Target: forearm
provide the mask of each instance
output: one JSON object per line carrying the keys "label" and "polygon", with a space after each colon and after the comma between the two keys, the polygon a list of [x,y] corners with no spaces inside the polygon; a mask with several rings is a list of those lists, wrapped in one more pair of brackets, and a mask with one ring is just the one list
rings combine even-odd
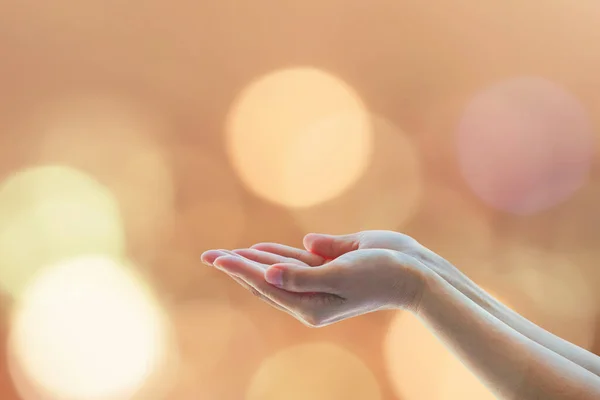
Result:
{"label": "forearm", "polygon": [[491,296],[450,263],[436,255],[425,259],[421,258],[423,263],[460,292],[486,311],[526,337],[581,366],[600,377],[600,357],[576,345],[549,332],[520,315]]}
{"label": "forearm", "polygon": [[600,398],[600,378],[587,370],[526,337],[481,308],[447,282],[436,275],[432,274],[426,280],[426,286],[417,314],[432,331],[487,385],[489,389],[502,399],[519,400],[539,399],[556,400],[576,399],[581,400],[590,400]]}

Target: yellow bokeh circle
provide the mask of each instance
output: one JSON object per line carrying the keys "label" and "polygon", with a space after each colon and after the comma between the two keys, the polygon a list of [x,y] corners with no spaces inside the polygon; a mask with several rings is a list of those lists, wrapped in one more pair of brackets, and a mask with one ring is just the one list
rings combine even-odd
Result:
{"label": "yellow bokeh circle", "polygon": [[372,129],[368,113],[358,96],[349,86],[332,75],[313,68],[297,68],[273,72],[250,84],[238,97],[231,110],[228,118],[226,143],[229,156],[235,170],[248,189],[261,198],[285,207],[296,208],[309,207],[330,200],[352,186],[361,176],[370,161],[373,144]]}
{"label": "yellow bokeh circle", "polygon": [[22,170],[7,179],[0,187],[0,289],[14,296],[21,292],[32,277],[41,267],[68,258],[86,254],[103,254],[119,257],[125,248],[125,237],[118,204],[110,191],[88,175],[80,171],[66,166],[56,165],[48,165]]}
{"label": "yellow bokeh circle", "polygon": [[265,360],[254,376],[247,392],[246,400],[302,400],[306,399],[319,400],[344,399],[353,400],[365,399],[380,400],[381,396],[379,384],[370,369],[355,355],[339,346],[323,342],[300,345],[286,349]]}
{"label": "yellow bokeh circle", "polygon": [[171,360],[170,331],[166,317],[149,289],[142,280],[121,262],[101,256],[87,256],[64,261],[44,269],[28,287],[15,308],[9,340],[9,357],[12,375],[24,399],[45,398],[56,400],[120,400],[131,399],[148,384],[147,380],[161,368],[161,363]]}

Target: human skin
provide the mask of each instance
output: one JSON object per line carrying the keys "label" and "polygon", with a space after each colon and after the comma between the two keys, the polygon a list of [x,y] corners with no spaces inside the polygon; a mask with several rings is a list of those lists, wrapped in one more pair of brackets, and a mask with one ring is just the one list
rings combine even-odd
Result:
{"label": "human skin", "polygon": [[308,326],[319,327],[359,315],[385,309],[402,309],[413,313],[424,322],[499,399],[600,399],[600,358],[548,332],[519,315],[491,297],[450,263],[406,235],[388,231],[366,231],[350,235],[338,236],[312,234],[305,237],[305,250],[274,243],[260,243],[249,249],[227,250],[211,250],[202,255],[202,261],[223,271],[256,295],[275,307],[290,314]]}

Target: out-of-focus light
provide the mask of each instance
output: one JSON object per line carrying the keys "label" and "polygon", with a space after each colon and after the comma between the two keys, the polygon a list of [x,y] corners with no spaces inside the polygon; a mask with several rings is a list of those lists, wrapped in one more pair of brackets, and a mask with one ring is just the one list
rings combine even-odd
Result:
{"label": "out-of-focus light", "polygon": [[89,256],[70,260],[44,269],[26,290],[16,307],[9,342],[9,354],[12,374],[24,399],[81,400],[114,400],[137,399],[136,394],[148,383],[157,389],[156,382],[147,382],[161,367],[161,363],[171,359],[173,350],[166,318],[149,290],[128,268],[109,258]]}
{"label": "out-of-focus light", "polygon": [[407,312],[397,312],[391,324],[384,343],[384,355],[389,378],[396,394],[401,398],[407,400],[420,400],[424,399],[437,400],[496,400],[495,396],[452,354],[436,336],[425,327],[422,322],[413,315]]}
{"label": "out-of-focus light", "polygon": [[162,152],[149,150],[149,152],[132,155],[124,165],[120,173],[113,175],[107,182],[119,204],[129,243],[147,257],[154,257],[170,234],[175,217],[174,208],[174,187],[171,175]]}
{"label": "out-of-focus light", "polygon": [[424,189],[425,193],[420,204],[420,212],[410,223],[406,230],[420,242],[454,264],[463,272],[476,274],[481,270],[482,264],[488,262],[494,250],[494,233],[489,218],[476,201],[472,201],[454,188],[438,183],[433,182]]}
{"label": "out-of-focus light", "polygon": [[9,331],[8,324],[8,305],[4,296],[0,295],[0,393],[3,400],[23,400],[18,394],[10,374],[8,367],[8,361],[7,352],[8,350],[7,343]]}
{"label": "out-of-focus light", "polygon": [[181,365],[174,388],[168,398],[180,400],[213,399],[233,400],[243,398],[243,387],[249,374],[253,373],[257,363],[265,356],[264,338],[252,321],[246,314],[232,307],[226,303],[209,301],[196,301],[177,305],[172,314],[177,334],[178,344],[181,354]]}
{"label": "out-of-focus light", "polygon": [[80,93],[80,94],[53,100],[32,111],[23,127],[23,138],[36,138],[27,142],[26,148],[35,158],[36,162],[66,164],[89,172],[110,189],[119,205],[130,247],[138,256],[142,253],[145,257],[158,250],[168,234],[173,217],[174,190],[167,151],[169,129],[168,122],[161,118],[161,114],[140,106],[135,102],[115,96],[100,94]]}
{"label": "out-of-focus light", "polygon": [[495,278],[497,282],[502,284],[510,294],[517,311],[536,323],[560,336],[585,348],[589,348],[593,343],[595,335],[596,316],[598,311],[598,307],[593,284],[587,279],[582,270],[565,256],[556,253],[529,247],[515,245],[505,251],[501,263],[511,267],[504,274],[500,274]]}
{"label": "out-of-focus light", "polygon": [[67,258],[89,253],[119,256],[124,249],[124,237],[123,226],[118,206],[110,191],[89,176],[77,170],[64,166],[43,166],[22,170],[6,180],[0,188],[0,287],[12,295],[18,295],[37,270],[43,266]]}
{"label": "out-of-focus light", "polygon": [[309,68],[298,68],[273,72],[250,84],[239,96],[230,113],[227,129],[227,147],[232,164],[242,180],[254,193],[262,198],[280,205],[294,208],[309,207],[331,199],[343,192],[359,179],[370,161],[372,148],[372,127],[364,106],[356,93],[342,81],[320,70]]}
{"label": "out-of-focus light", "polygon": [[278,399],[297,400],[312,399],[317,400],[346,399],[350,400],[369,399],[377,400],[381,398],[381,392],[377,381],[370,369],[357,357],[349,351],[335,345],[327,343],[313,343],[296,346],[286,349],[265,360],[254,376],[247,392],[246,400],[273,400]]}
{"label": "out-of-focus light", "polygon": [[421,164],[419,151],[410,137],[385,119],[372,115],[371,122],[374,133],[374,145],[372,161],[362,177],[353,187],[331,200],[309,208],[293,210],[294,216],[299,225],[307,232],[324,232],[343,234],[349,232],[372,229],[398,229],[412,217],[418,209],[422,186]]}
{"label": "out-of-focus light", "polygon": [[523,215],[537,213],[555,206],[567,199],[586,182],[595,149],[592,128],[585,111],[578,100],[553,83],[540,78],[516,78],[497,84],[477,95],[465,109],[458,131],[458,158],[463,175],[470,188],[488,205],[507,212]]}

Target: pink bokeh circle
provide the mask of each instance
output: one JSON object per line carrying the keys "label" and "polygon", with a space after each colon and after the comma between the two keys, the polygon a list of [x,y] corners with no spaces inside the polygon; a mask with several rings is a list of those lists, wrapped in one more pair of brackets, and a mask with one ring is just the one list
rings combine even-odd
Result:
{"label": "pink bokeh circle", "polygon": [[595,150],[595,138],[591,123],[584,108],[576,98],[557,85],[542,78],[524,77],[504,81],[477,94],[464,110],[458,129],[457,146],[460,170],[471,190],[483,201],[490,206],[503,211],[519,215],[531,215],[551,208],[566,200],[586,183]]}

